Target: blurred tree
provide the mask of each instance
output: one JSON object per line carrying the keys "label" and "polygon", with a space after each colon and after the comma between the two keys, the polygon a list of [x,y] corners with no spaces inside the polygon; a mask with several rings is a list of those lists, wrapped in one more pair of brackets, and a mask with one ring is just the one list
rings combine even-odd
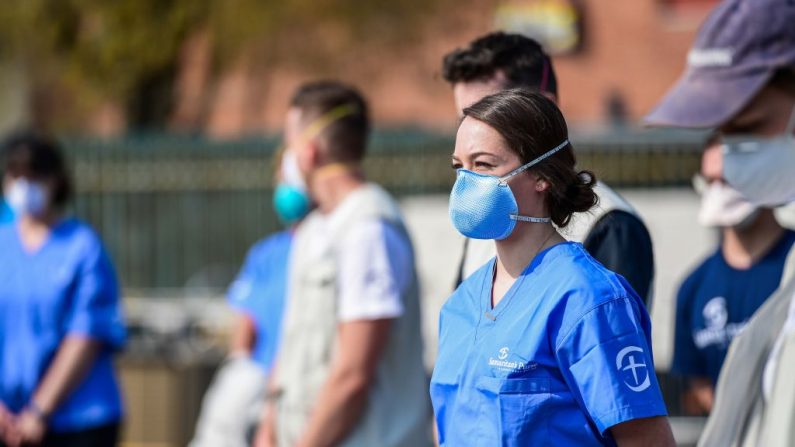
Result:
{"label": "blurred tree", "polygon": [[413,33],[422,18],[438,0],[116,0],[6,0],[0,11],[0,59],[13,61],[23,67],[32,85],[32,112],[41,124],[60,130],[78,130],[85,127],[83,121],[90,112],[110,103],[119,106],[130,129],[162,128],[169,119],[177,57],[183,44],[191,33],[202,31],[210,34],[215,72],[220,72],[243,51],[254,51],[272,63],[286,57],[293,61],[326,61],[339,47],[363,43],[403,41],[417,36]]}

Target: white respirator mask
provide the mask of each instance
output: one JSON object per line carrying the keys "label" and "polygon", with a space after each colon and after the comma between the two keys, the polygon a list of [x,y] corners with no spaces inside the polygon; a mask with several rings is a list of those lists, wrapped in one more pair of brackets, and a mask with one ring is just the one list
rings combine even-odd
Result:
{"label": "white respirator mask", "polygon": [[45,211],[48,201],[48,196],[46,187],[40,182],[29,180],[24,177],[19,177],[11,182],[4,192],[5,201],[16,217],[25,215],[34,216],[39,216]]}

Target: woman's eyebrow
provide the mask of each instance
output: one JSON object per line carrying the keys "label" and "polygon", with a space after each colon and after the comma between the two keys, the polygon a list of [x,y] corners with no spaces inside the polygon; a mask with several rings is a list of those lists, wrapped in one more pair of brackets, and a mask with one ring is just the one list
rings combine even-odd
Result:
{"label": "woman's eyebrow", "polygon": [[481,156],[486,156],[491,157],[495,159],[499,159],[499,157],[492,153],[483,151],[477,151],[479,152],[474,152],[470,154],[469,153],[469,158],[473,159],[477,158]]}

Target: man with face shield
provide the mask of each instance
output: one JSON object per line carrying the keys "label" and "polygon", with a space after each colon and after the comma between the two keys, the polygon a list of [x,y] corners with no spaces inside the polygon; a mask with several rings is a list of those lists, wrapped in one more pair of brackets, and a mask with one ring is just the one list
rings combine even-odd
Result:
{"label": "man with face shield", "polygon": [[742,331],[752,315],[779,286],[788,254],[795,240],[795,232],[784,229],[777,221],[772,209],[753,204],[724,180],[720,165],[721,147],[714,138],[707,146],[703,154],[700,174],[695,177],[694,186],[703,198],[698,218],[701,225],[717,228],[720,233],[719,247],[689,274],[678,291],[674,351],[671,371],[686,378],[688,387],[684,400],[687,412],[694,414],[708,413],[712,408],[715,384],[731,340]]}
{"label": "man with face shield", "polygon": [[[750,202],[760,206],[776,206],[795,200],[795,142],[793,138],[793,112],[795,104],[795,4],[790,0],[729,0],[717,6],[704,23],[689,54],[687,72],[647,119],[650,125],[717,129],[720,149],[714,152],[716,169],[724,181]],[[759,309],[732,343],[719,376],[713,410],[699,446],[795,445],[795,389],[790,374],[795,366],[795,281],[788,279],[791,268],[788,260],[781,286]]]}
{"label": "man with face shield", "polygon": [[256,446],[316,446],[321,445],[419,447],[430,445],[429,420],[430,410],[420,331],[418,287],[413,250],[397,204],[382,188],[365,180],[362,169],[370,126],[366,101],[355,89],[339,82],[325,81],[305,84],[293,96],[285,123],[285,138],[310,197],[318,206],[297,229],[289,265],[287,309],[275,368],[256,441]]}

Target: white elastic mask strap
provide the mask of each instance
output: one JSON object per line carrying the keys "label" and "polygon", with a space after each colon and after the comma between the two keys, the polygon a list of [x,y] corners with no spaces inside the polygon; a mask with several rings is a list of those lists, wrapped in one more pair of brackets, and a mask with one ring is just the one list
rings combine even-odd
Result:
{"label": "white elastic mask strap", "polygon": [[526,222],[533,223],[549,223],[552,219],[548,217],[543,218],[537,217],[524,216],[515,214],[510,215],[511,220]]}
{"label": "white elastic mask strap", "polygon": [[559,145],[526,164],[519,167],[512,171],[506,175],[500,178],[500,184],[506,184],[508,180],[514,176],[523,172],[529,169],[535,165],[548,158],[556,153],[561,150],[569,144],[569,140],[567,138]]}
{"label": "white elastic mask strap", "polygon": [[282,181],[305,192],[306,190],[306,183],[299,168],[296,154],[291,150],[287,150],[282,154],[281,169]]}

